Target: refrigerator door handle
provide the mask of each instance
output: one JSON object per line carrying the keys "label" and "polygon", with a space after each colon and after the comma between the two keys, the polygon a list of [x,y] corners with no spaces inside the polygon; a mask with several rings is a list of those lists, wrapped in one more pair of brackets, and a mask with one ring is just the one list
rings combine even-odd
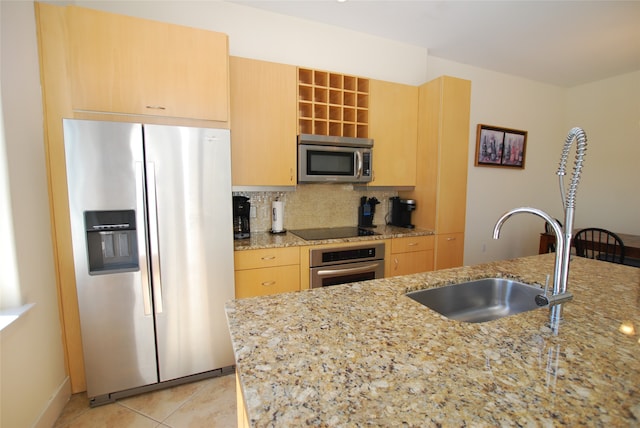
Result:
{"label": "refrigerator door handle", "polygon": [[154,162],[147,162],[147,168],[148,190],[148,208],[149,230],[150,253],[152,282],[154,299],[155,311],[157,314],[163,312],[162,286],[159,255],[159,239],[157,215],[158,214],[157,205],[155,166]]}
{"label": "refrigerator door handle", "polygon": [[143,302],[144,310],[144,315],[152,315],[150,283],[148,273],[148,268],[146,252],[146,240],[144,224],[145,224],[144,190],[143,171],[143,162],[136,162],[135,169],[136,191],[136,214],[138,249]]}

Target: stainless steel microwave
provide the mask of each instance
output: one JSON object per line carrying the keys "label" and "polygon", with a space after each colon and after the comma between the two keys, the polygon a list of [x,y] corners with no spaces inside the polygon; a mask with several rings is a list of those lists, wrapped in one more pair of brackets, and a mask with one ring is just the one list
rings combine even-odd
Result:
{"label": "stainless steel microwave", "polygon": [[366,183],[372,181],[372,157],[373,139],[360,138],[325,136],[305,134],[300,134],[298,138],[298,183],[326,182],[345,183]]}

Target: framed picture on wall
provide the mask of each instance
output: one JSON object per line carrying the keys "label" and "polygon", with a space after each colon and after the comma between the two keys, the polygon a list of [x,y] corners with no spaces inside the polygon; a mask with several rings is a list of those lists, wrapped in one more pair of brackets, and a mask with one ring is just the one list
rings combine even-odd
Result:
{"label": "framed picture on wall", "polygon": [[475,166],[506,167],[510,168],[523,169],[525,164],[525,155],[526,149],[527,131],[518,130],[481,124],[477,125],[477,132]]}

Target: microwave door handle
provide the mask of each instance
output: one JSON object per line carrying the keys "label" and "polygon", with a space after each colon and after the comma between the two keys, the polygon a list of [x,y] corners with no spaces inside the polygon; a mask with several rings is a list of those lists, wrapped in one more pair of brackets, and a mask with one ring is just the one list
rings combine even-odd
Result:
{"label": "microwave door handle", "polygon": [[356,156],[357,170],[356,178],[358,179],[361,178],[362,175],[363,165],[362,155],[360,151],[358,150],[356,151],[355,152]]}

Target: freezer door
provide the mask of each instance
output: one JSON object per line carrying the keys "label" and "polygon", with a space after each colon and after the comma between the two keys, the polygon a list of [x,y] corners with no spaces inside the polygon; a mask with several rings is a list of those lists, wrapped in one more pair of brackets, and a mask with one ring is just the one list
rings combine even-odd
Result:
{"label": "freezer door", "polygon": [[164,381],[232,365],[234,361],[223,304],[234,297],[233,247],[230,158],[229,130],[144,125],[144,131],[149,206],[150,246],[160,381]]}
{"label": "freezer door", "polygon": [[[64,119],[64,134],[72,241],[88,397],[93,397],[157,382],[157,369],[155,353],[153,313],[151,309],[145,243],[142,126],[133,124]],[[94,252],[91,269],[89,264],[90,252]],[[138,260],[130,260],[137,250]],[[115,209],[121,214],[111,214]],[[101,266],[103,259],[108,262]]]}

